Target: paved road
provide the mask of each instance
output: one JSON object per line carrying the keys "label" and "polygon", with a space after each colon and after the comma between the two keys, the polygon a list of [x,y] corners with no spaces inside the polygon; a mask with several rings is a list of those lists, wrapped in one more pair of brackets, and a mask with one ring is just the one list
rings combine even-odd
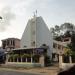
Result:
{"label": "paved road", "polygon": [[0,75],[40,75],[38,74],[33,74],[21,72],[11,71],[1,71],[0,69]]}

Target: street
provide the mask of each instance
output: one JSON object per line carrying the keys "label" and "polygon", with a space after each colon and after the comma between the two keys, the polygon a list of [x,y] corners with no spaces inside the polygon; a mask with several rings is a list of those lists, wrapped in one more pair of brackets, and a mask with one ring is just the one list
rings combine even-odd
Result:
{"label": "street", "polygon": [[6,71],[0,70],[0,75],[41,75],[39,74],[34,74],[21,72],[11,71]]}

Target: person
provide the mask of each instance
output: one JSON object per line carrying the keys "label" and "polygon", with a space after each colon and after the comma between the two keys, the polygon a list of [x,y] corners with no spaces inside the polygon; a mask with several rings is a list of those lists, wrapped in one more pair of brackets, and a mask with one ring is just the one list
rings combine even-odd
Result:
{"label": "person", "polygon": [[69,69],[58,73],[58,75],[75,75],[75,65]]}

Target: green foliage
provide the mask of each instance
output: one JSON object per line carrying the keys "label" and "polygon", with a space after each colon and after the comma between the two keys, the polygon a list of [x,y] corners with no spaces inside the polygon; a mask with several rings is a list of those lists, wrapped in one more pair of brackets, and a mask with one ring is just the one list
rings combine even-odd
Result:
{"label": "green foliage", "polygon": [[8,61],[12,61],[13,59],[13,54],[9,54],[9,56]]}
{"label": "green foliage", "polygon": [[56,32],[60,32],[60,27],[57,25],[55,25],[55,30]]}
{"label": "green foliage", "polygon": [[69,47],[65,47],[64,49],[64,53],[67,57],[68,56],[72,55],[72,51]]}
{"label": "green foliage", "polygon": [[50,29],[52,34],[53,34],[54,37],[58,36],[58,34],[60,31],[60,27],[57,25],[55,25],[55,27]]}
{"label": "green foliage", "polygon": [[56,37],[54,39],[58,41],[59,41],[63,40],[61,38],[61,36]]}
{"label": "green foliage", "polygon": [[13,54],[14,59],[15,58],[19,58],[20,57],[19,54]]}
{"label": "green foliage", "polygon": [[72,43],[68,44],[68,47],[72,50],[73,56],[75,53],[75,32],[73,32],[71,36],[71,42]]}
{"label": "green foliage", "polygon": [[71,35],[70,31],[66,31],[64,34],[64,37],[71,37]]}
{"label": "green foliage", "polygon": [[52,33],[54,38],[59,37],[57,36],[61,37],[61,35],[66,36],[67,37],[71,35],[70,31],[71,32],[75,30],[72,28],[75,26],[71,23],[63,23],[65,24],[61,24],[59,27],[59,25],[55,25],[55,27],[50,29]]}
{"label": "green foliage", "polygon": [[35,55],[31,56],[33,57],[33,62],[39,62],[39,59],[40,55]]}
{"label": "green foliage", "polygon": [[72,51],[72,55],[75,56],[75,51]]}
{"label": "green foliage", "polygon": [[75,33],[73,33],[71,37],[71,45],[70,43],[72,51],[75,51]]}
{"label": "green foliage", "polygon": [[31,57],[31,55],[29,54],[25,54],[21,55],[21,57],[26,58],[27,57]]}
{"label": "green foliage", "polygon": [[12,53],[9,57],[11,60],[13,58],[13,54]]}
{"label": "green foliage", "polygon": [[37,58],[41,56],[39,55],[35,54],[37,55],[33,55],[33,57],[37,57]]}
{"label": "green foliage", "polygon": [[61,24],[60,28],[63,30],[64,29],[73,29],[74,24],[70,23],[63,23],[65,24]]}

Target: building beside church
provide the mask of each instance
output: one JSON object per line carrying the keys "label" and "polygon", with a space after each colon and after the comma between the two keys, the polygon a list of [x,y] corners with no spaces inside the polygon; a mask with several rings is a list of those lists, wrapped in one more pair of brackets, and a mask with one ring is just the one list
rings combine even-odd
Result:
{"label": "building beside church", "polygon": [[2,42],[2,48],[6,50],[7,51],[9,51],[16,48],[20,48],[20,39],[16,38],[6,38],[8,39],[3,39]]}
{"label": "building beside church", "polygon": [[48,56],[50,59],[52,57],[53,43],[53,39],[51,34],[49,30],[42,17],[40,17],[34,16],[33,18],[29,20],[27,24],[21,39],[21,41],[20,46],[22,47],[18,48],[12,49],[12,53],[11,51],[7,56],[7,60],[6,61],[10,63],[10,62],[14,63],[15,62],[20,62],[18,63],[22,62],[21,63],[23,62],[23,64],[29,62],[32,64],[33,62],[33,64],[37,63],[42,65],[40,66],[45,66],[46,62],[47,64],[47,60],[46,56]]}
{"label": "building beside church", "polygon": [[74,64],[75,66],[75,55],[72,55],[72,51],[71,50],[68,46],[71,42],[71,37],[64,37],[64,39],[63,37],[61,41],[58,41],[54,40],[53,43],[53,47],[52,60],[59,63],[59,68],[63,70],[65,70],[73,66]]}
{"label": "building beside church", "polygon": [[62,40],[60,41],[53,40],[53,50],[52,57],[53,61],[59,62],[59,55],[62,54],[63,55],[65,51],[64,49],[66,48],[68,44],[70,44],[71,41],[71,37],[65,37],[67,38],[62,38]]}

